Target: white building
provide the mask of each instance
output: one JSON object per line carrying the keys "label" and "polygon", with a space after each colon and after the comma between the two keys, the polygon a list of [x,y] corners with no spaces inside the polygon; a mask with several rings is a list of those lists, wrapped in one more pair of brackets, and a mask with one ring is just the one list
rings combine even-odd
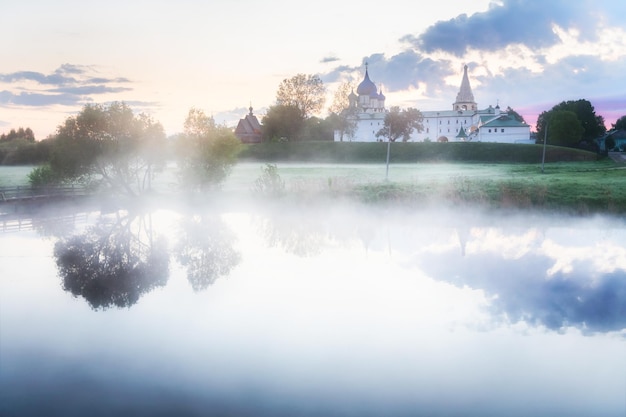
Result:
{"label": "white building", "polygon": [[[464,141],[473,141],[511,143],[534,143],[530,137],[530,126],[517,120],[513,116],[501,111],[497,104],[495,108],[490,105],[487,109],[479,110],[474,98],[465,65],[461,86],[451,110],[429,111],[421,111],[423,118],[423,132],[414,132],[411,136],[410,141],[439,141],[443,142]],[[385,107],[385,97],[370,80],[367,68],[364,79],[357,88],[357,94],[351,93],[349,99],[357,123],[354,135],[350,137],[344,136],[343,141],[374,142],[380,140],[375,134],[384,126],[384,118],[387,111]],[[341,140],[340,132],[335,132],[335,141]]]}

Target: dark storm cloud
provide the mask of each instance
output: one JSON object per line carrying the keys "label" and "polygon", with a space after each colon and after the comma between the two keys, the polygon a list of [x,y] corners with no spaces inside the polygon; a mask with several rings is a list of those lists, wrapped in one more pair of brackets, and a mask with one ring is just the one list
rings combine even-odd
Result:
{"label": "dark storm cloud", "polygon": [[532,324],[541,324],[552,330],[559,330],[567,326],[573,326],[587,332],[599,332],[618,331],[626,328],[626,271],[618,270],[612,273],[597,273],[589,262],[574,262],[572,272],[567,274],[560,272],[550,276],[546,273],[554,264],[554,260],[544,255],[531,253],[516,259],[507,259],[496,254],[482,254],[460,257],[456,252],[455,253],[431,254],[420,262],[423,270],[435,278],[454,283],[459,286],[468,286],[486,291],[490,296],[498,295],[493,301],[493,306],[498,313],[505,313],[508,318],[514,322],[524,320]]}
{"label": "dark storm cloud", "polygon": [[481,50],[493,50],[500,49],[512,44],[523,44],[531,48],[544,47],[558,43],[559,39],[552,29],[553,23],[566,28],[574,25],[584,37],[592,36],[592,32],[587,30],[591,25],[588,2],[574,5],[570,1],[561,0],[547,1],[531,0],[503,0],[502,5],[492,4],[488,11],[474,14],[470,16],[463,14],[447,21],[439,21],[418,36],[408,35],[401,39],[411,44],[416,48],[429,53],[439,50],[461,56],[470,48]]}

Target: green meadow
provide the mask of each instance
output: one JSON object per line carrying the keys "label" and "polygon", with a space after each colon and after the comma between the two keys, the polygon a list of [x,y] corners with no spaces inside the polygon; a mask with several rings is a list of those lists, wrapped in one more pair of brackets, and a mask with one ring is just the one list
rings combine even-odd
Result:
{"label": "green meadow", "polygon": [[[564,148],[548,147],[542,173],[542,147],[537,145],[470,144],[460,143],[392,144],[388,172],[385,163],[387,145],[380,143],[318,143],[263,144],[246,147],[221,189],[223,193],[244,197],[269,195],[273,198],[301,200],[331,198],[347,198],[374,204],[401,204],[409,206],[474,205],[498,209],[502,208],[537,209],[582,214],[599,212],[626,213],[626,166],[618,164],[607,158],[600,158],[594,153]],[[27,176],[33,166],[1,166],[0,171],[0,186],[28,185]],[[152,183],[158,193],[173,193],[179,191],[174,164],[170,164]],[[274,175],[280,179],[281,190],[272,190],[273,184],[255,192],[255,185],[270,165],[275,167]]]}

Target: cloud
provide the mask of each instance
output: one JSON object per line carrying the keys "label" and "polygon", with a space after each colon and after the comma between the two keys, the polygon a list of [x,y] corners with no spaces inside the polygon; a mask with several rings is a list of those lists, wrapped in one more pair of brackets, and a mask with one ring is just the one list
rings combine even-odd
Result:
{"label": "cloud", "polygon": [[554,267],[555,259],[537,250],[532,250],[516,258],[508,258],[497,252],[489,253],[484,252],[476,253],[460,258],[456,252],[429,254],[420,261],[422,269],[435,278],[450,282],[459,286],[467,286],[485,291],[493,297],[492,305],[497,313],[504,314],[511,322],[525,321],[535,325],[543,325],[552,330],[560,330],[565,327],[572,326],[587,332],[600,332],[619,331],[626,328],[626,270],[617,269],[611,272],[598,272],[596,266],[587,259],[572,262],[570,270],[549,274],[550,269]]}
{"label": "cloud", "polygon": [[79,65],[77,65],[66,63],[67,64],[63,64],[54,72],[59,73],[80,74],[82,74],[86,72],[88,67]]}
{"label": "cloud", "polygon": [[12,105],[32,107],[56,105],[74,106],[82,104],[84,101],[83,97],[73,94],[66,93],[60,94],[47,94],[23,92],[16,94],[5,90],[0,92],[0,105]]}
{"label": "cloud", "polygon": [[24,81],[34,81],[40,84],[49,85],[65,85],[75,83],[77,80],[71,77],[67,77],[61,74],[55,73],[47,75],[38,72],[28,71],[21,71],[8,74],[0,74],[0,82],[5,83],[12,83]]}
{"label": "cloud", "polygon": [[86,86],[63,87],[50,90],[48,91],[78,95],[88,95],[97,94],[114,93],[127,91],[131,91],[131,88],[119,87],[111,87],[104,85],[84,85]]}
{"label": "cloud", "polygon": [[92,78],[89,78],[85,80],[86,82],[91,83],[99,84],[106,83],[128,83],[132,82],[128,79],[123,77],[111,78],[96,77]]}
{"label": "cloud", "polygon": [[61,65],[51,73],[47,74],[28,70],[4,74],[0,74],[0,84],[6,84],[6,88],[0,92],[0,106],[12,106],[45,107],[53,105],[73,106],[82,105],[89,102],[94,101],[94,96],[132,91],[129,79],[122,77],[104,77],[99,74],[97,68],[66,63]]}
{"label": "cloud", "polygon": [[524,67],[512,68],[502,68],[500,74],[483,74],[475,75],[470,78],[476,99],[481,107],[485,103],[493,103],[498,99],[503,106],[509,105],[519,111],[524,117],[529,116],[535,117],[543,111],[549,110],[555,105],[563,101],[583,99],[589,100],[596,110],[596,114],[604,116],[607,122],[614,121],[620,114],[626,114],[626,88],[623,83],[622,74],[626,73],[626,60],[604,61],[601,57],[572,55],[557,62],[544,64],[540,73]]}
{"label": "cloud", "polygon": [[335,62],[340,60],[339,58],[333,55],[329,55],[331,56],[323,57],[320,61],[320,63],[328,63]]}
{"label": "cloud", "polygon": [[371,80],[380,87],[381,84],[386,92],[400,91],[423,84],[431,93],[437,91],[443,87],[445,77],[453,74],[449,61],[432,59],[412,50],[407,50],[389,57],[382,53],[373,54],[363,59],[362,64],[358,67],[340,66],[325,74],[322,78],[325,82],[337,81],[348,75],[358,74],[357,84],[362,81],[365,71],[365,62],[368,66],[368,72]]}
{"label": "cloud", "polygon": [[505,0],[500,4],[492,3],[488,11],[476,13],[470,16],[463,14],[447,21],[439,21],[418,36],[408,35],[401,39],[419,50],[429,53],[443,51],[462,57],[470,48],[481,50],[498,50],[514,44],[522,44],[532,48],[549,47],[561,41],[552,29],[555,24],[565,28],[576,27],[585,39],[592,39],[594,35],[588,1],[574,7],[571,2],[563,0],[544,1],[528,0]]}
{"label": "cloud", "polygon": [[[244,118],[251,110],[247,107],[239,107],[230,110],[222,111],[217,112],[212,115],[216,123],[221,124],[225,124],[226,126],[235,127],[240,119]],[[260,108],[253,108],[253,114],[261,121],[263,117],[267,110],[264,106]]]}

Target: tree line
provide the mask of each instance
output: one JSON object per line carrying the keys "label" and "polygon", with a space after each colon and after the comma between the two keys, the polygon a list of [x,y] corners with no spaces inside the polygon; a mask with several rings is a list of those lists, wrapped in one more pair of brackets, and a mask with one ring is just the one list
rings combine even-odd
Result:
{"label": "tree line", "polygon": [[161,124],[143,113],[136,115],[126,103],[115,102],[108,105],[88,104],[75,116],[68,117],[53,136],[47,139],[49,151],[45,163],[33,169],[29,175],[30,185],[39,186],[57,184],[78,183],[90,188],[133,196],[144,194],[152,189],[152,181],[157,174],[163,171],[168,161],[175,159],[179,184],[183,188],[196,191],[216,187],[224,180],[235,161],[241,145],[231,129],[225,126],[216,124],[213,118],[194,108],[190,109],[184,124],[184,131],[175,138],[167,138]]}
{"label": "tree line", "polygon": [[[322,81],[318,76],[299,74],[293,77],[283,80],[278,89],[275,105],[271,106],[263,119],[263,137],[265,141],[334,140],[334,132],[338,133],[340,141],[347,137],[353,137],[356,131],[356,107],[350,105],[349,96],[355,87],[350,83],[341,83],[335,92],[333,102],[328,109],[328,115],[324,120],[316,117],[323,108],[326,91]],[[541,113],[536,123],[537,143],[542,143],[546,138],[549,145],[573,147],[598,151],[595,140],[605,134],[606,130],[604,118],[596,114],[593,105],[586,99],[571,101],[564,101]],[[422,113],[414,108],[401,109],[392,105],[386,113],[383,127],[376,133],[376,137],[391,141],[401,140],[408,141],[413,131],[422,131]],[[622,116],[616,123],[612,125],[612,130],[626,129],[626,116]],[[507,112],[520,122],[524,122],[524,118],[512,108],[508,107]]]}
{"label": "tree line", "polygon": [[[131,195],[139,194],[151,188],[151,180],[163,169],[168,158],[176,158],[180,183],[192,189],[202,189],[216,186],[224,180],[235,161],[241,145],[230,127],[216,124],[213,118],[194,108],[190,109],[182,133],[173,138],[167,138],[161,124],[145,114],[135,115],[127,104],[116,102],[109,105],[88,104],[78,114],[67,118],[54,135],[37,142],[31,128],[12,129],[8,134],[0,134],[0,164],[25,164],[44,163],[31,171],[30,180],[33,185],[59,184],[72,182],[115,189]],[[326,118],[318,117],[325,104],[326,88],[318,75],[298,74],[282,81],[277,90],[275,104],[270,107],[262,120],[263,138],[265,142],[333,141],[336,131],[341,139],[353,136],[356,130],[356,106],[350,103],[349,97],[354,87],[351,83],[341,83],[335,93]],[[595,110],[589,101],[582,99],[574,101],[565,101],[540,114],[536,128],[539,144],[547,137],[547,144],[573,147],[594,148],[595,139],[606,132],[603,117],[595,114]],[[423,130],[421,112],[413,108],[402,109],[394,105],[385,113],[384,126],[375,134],[382,141],[408,141],[412,132]],[[622,116],[613,126],[614,130],[626,128],[626,116]],[[519,120],[524,120],[517,112],[509,108],[510,113]]]}
{"label": "tree line", "polygon": [[[591,102],[585,99],[564,101],[554,106],[550,110],[542,112],[538,117],[536,126],[537,142],[542,143],[545,139],[547,144],[558,146],[575,147],[591,150],[598,151],[596,139],[607,133],[604,117],[596,114],[595,109]],[[619,118],[612,126],[612,130],[626,129],[626,115]]]}
{"label": "tree line", "polygon": [[[277,91],[275,104],[270,107],[262,120],[263,132],[263,140],[271,142],[320,140],[333,141],[337,131],[341,140],[348,136],[352,137],[356,130],[356,107],[350,105],[349,96],[353,89],[353,85],[348,82],[340,84],[333,97],[333,101],[328,110],[328,115],[324,120],[314,115],[320,113],[324,105],[326,96],[326,89],[321,79],[316,75],[298,74],[282,81]],[[412,108],[404,109],[397,107],[391,107],[385,118],[384,125],[375,136],[393,141],[400,139],[407,141],[414,129],[420,132],[423,128],[421,111]]]}

